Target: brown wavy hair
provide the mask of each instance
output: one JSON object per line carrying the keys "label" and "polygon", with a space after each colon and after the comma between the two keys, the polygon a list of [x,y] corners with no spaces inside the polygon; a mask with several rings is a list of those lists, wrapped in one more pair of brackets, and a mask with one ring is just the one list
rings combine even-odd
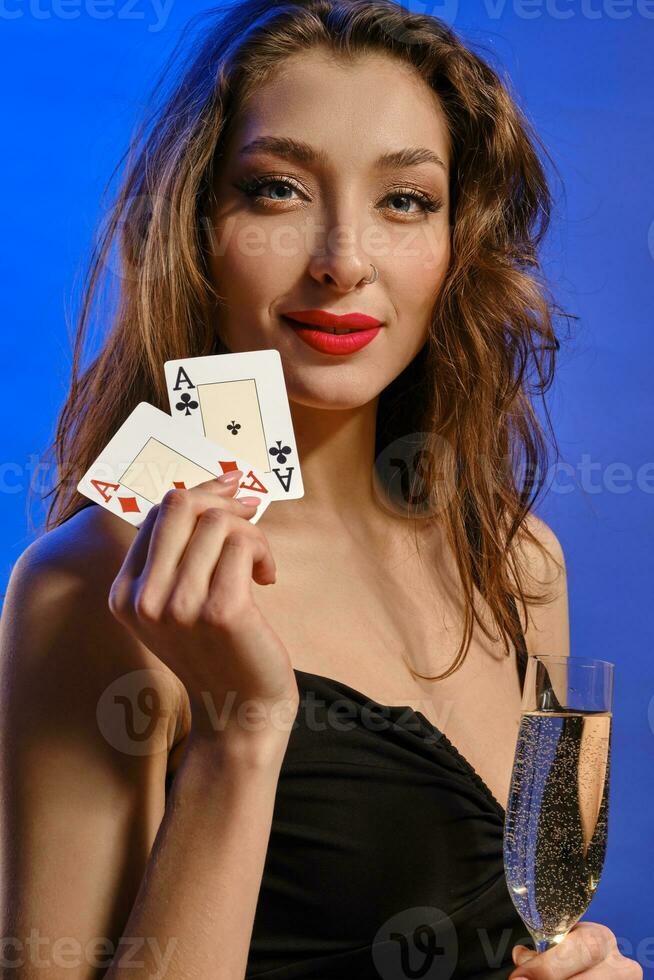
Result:
{"label": "brown wavy hair", "polygon": [[[543,603],[550,597],[527,592],[516,543],[523,538],[544,549],[525,521],[543,487],[549,446],[532,404],[533,394],[543,395],[552,383],[557,342],[552,321],[558,311],[543,280],[537,251],[550,220],[552,197],[536,146],[545,152],[506,81],[437,17],[411,12],[392,0],[244,0],[230,7],[210,9],[191,20],[161,74],[149,105],[111,179],[125,163],[118,193],[88,261],[74,343],[70,389],[58,420],[52,445],[58,476],[44,529],[60,524],[87,502],[75,485],[137,403],[143,399],[166,411],[168,405],[162,365],[165,360],[223,351],[214,326],[217,295],[208,275],[207,253],[214,178],[229,124],[286,56],[318,45],[343,61],[368,52],[382,52],[413,65],[440,99],[448,124],[453,163],[450,180],[452,259],[433,313],[428,341],[410,365],[380,394],[377,424],[377,454],[406,433],[423,433],[419,472],[404,486],[408,517],[424,505],[444,523],[463,587],[465,616],[462,644],[445,678],[461,665],[469,647],[475,622],[490,636],[476,609],[474,585],[480,590],[498,627],[506,654],[522,644],[515,600]],[[112,323],[90,365],[81,367],[90,325],[98,316]],[[111,317],[99,299],[115,265],[119,284]],[[185,54],[183,49],[198,23],[201,31]]]}

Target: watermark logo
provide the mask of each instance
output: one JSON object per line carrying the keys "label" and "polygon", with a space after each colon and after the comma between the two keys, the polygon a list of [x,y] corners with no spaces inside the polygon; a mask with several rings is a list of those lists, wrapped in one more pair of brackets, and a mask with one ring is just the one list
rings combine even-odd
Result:
{"label": "watermark logo", "polygon": [[[199,215],[198,224],[203,236],[203,250],[207,257],[222,258],[229,252],[259,262],[262,257],[270,256],[307,261],[316,257],[364,255],[367,262],[377,259],[411,259],[423,269],[440,269],[448,252],[452,229],[451,224],[409,221],[395,224],[392,229],[371,221],[360,232],[348,221],[329,226],[310,215],[304,215],[301,220],[276,221],[271,223],[237,220],[232,214],[223,221],[214,222],[210,214]],[[104,258],[105,265],[115,277],[128,281],[147,280],[171,275],[178,258],[178,249],[171,247],[176,235],[177,210],[168,198],[161,194],[138,194],[124,201],[117,219],[111,245]],[[112,206],[100,219],[94,238],[94,246],[97,250],[107,237],[116,214]]]}
{"label": "watermark logo", "polygon": [[174,0],[0,0],[0,20],[17,20],[23,18],[29,18],[39,21],[72,21],[84,17],[93,20],[115,20],[143,22],[150,33],[157,33],[164,29],[168,21]]}
{"label": "watermark logo", "polygon": [[[446,477],[454,471],[454,453],[451,443],[436,433],[418,432],[407,434],[391,442],[377,457],[373,471],[373,489],[380,503],[386,509],[406,518],[408,507],[414,517],[432,518],[450,501],[455,489],[453,480]],[[436,472],[437,487],[430,487],[429,472]],[[439,478],[438,473],[445,473],[445,477]]]}
{"label": "watermark logo", "polygon": [[[437,433],[413,432],[402,436],[390,443],[376,458],[372,473],[373,487],[382,504],[406,516],[407,504],[411,503],[417,516],[430,517],[443,507],[454,492],[452,461],[453,447]],[[589,453],[582,453],[576,461],[558,460],[545,467],[518,466],[516,475],[521,478],[540,479],[541,473],[549,494],[566,495],[581,491],[583,495],[596,496],[606,494],[623,496],[631,493],[654,494],[654,461],[643,460],[634,465],[622,460],[597,460]],[[0,495],[18,495],[28,490],[41,496],[60,483],[56,464],[30,452],[25,461],[5,460],[0,463]],[[169,486],[172,470],[169,464],[159,466],[143,461],[138,472],[152,481],[162,494]],[[499,462],[480,459],[479,465],[486,468],[490,478],[501,476],[501,467],[512,468],[509,457]],[[435,481],[438,485],[438,507],[434,506],[434,487],[430,496],[427,485],[428,464],[433,455],[437,461]],[[73,470],[64,482],[75,487],[83,475],[82,471]]]}
{"label": "watermark logo", "polygon": [[[108,937],[96,936],[83,943],[73,936],[43,936],[38,928],[32,928],[26,937],[4,936],[0,938],[0,968],[5,971],[22,969],[29,963],[31,975],[34,968],[46,971],[55,968],[58,975],[65,969],[74,969],[84,965],[96,970],[106,970],[115,958],[119,960],[121,968],[131,967],[139,970],[139,976],[160,980],[168,975],[173,953],[179,940],[175,937],[169,938],[163,950],[157,937],[122,937],[117,943]],[[43,976],[51,975],[44,971]]]}
{"label": "watermark logo", "polygon": [[142,669],[123,674],[110,684],[104,691],[98,701],[96,709],[96,721],[105,740],[114,748],[123,753],[134,756],[147,756],[163,750],[167,743],[166,735],[170,712],[164,708],[161,697],[162,672],[151,669]]}
{"label": "watermark logo", "polygon": [[453,975],[458,959],[458,939],[456,929],[450,917],[438,908],[426,906],[406,909],[386,920],[375,935],[371,951],[375,968],[382,980],[447,980]]}

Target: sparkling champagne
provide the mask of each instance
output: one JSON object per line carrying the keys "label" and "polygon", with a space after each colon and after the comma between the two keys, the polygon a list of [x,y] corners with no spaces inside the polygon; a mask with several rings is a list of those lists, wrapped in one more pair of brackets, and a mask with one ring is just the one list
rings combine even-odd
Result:
{"label": "sparkling champagne", "polygon": [[524,711],[519,730],[504,835],[504,862],[508,887],[516,909],[534,937],[563,938],[588,907],[599,881],[605,857],[607,841],[611,730],[611,711],[564,710]]}

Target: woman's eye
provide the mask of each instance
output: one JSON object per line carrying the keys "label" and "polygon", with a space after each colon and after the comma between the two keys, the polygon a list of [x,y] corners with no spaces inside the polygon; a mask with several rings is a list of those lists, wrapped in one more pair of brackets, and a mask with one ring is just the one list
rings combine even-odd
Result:
{"label": "woman's eye", "polygon": [[[277,181],[270,181],[261,185],[260,186],[259,191],[263,187],[272,188],[275,193],[268,199],[273,200],[290,200],[289,193],[297,189],[285,182]],[[276,196],[278,191],[282,192],[282,196]]]}
{"label": "woman's eye", "polygon": [[[299,188],[295,185],[286,180],[272,178],[264,179],[255,178],[253,179],[240,181],[237,185],[248,197],[255,198],[259,198],[265,201],[279,201],[283,202],[294,200],[288,193],[294,191],[299,192]],[[266,188],[273,188],[275,192],[282,191],[282,196],[269,196],[261,192]]]}
{"label": "woman's eye", "polygon": [[[260,200],[265,203],[284,202],[293,202],[292,192],[302,193],[299,187],[288,179],[274,178],[253,178],[240,180],[236,186],[244,192],[248,197]],[[412,202],[418,205],[418,210],[410,210],[403,206],[386,208],[398,214],[413,214],[439,211],[442,207],[442,202],[423,193],[409,189],[400,189],[387,194],[381,201],[386,202],[403,202],[410,206]],[[262,192],[266,189],[272,190],[272,196]]]}
{"label": "woman's eye", "polygon": [[[412,191],[404,191],[400,192],[396,191],[388,195],[384,200],[396,202],[398,201],[411,202],[415,202],[423,212],[435,212],[441,209],[442,203],[426,195]],[[404,208],[400,208],[399,213],[411,214],[417,212],[407,210]]]}

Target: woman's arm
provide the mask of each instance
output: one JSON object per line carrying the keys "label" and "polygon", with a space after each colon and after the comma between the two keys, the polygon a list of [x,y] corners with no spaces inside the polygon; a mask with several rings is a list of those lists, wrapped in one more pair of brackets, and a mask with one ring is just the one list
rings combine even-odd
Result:
{"label": "woman's arm", "polygon": [[[256,755],[226,742],[189,742],[166,806],[164,784],[168,756],[177,727],[181,687],[172,673],[111,615],[106,597],[122,558],[88,537],[86,551],[53,547],[53,539],[66,537],[65,526],[41,538],[22,555],[12,573],[0,628],[0,758],[2,762],[0,833],[4,959],[1,977],[81,980],[98,977],[152,977],[156,971],[174,978],[208,976],[242,980],[270,828],[275,792],[287,735],[277,734],[258,744]],[[144,684],[160,718],[146,744],[125,738],[125,706],[119,698],[137,703],[135,681]],[[133,726],[138,734],[149,719],[136,717]]]}
{"label": "woman's arm", "polygon": [[242,980],[245,972],[254,918],[269,837],[276,789],[285,746],[277,740],[258,758],[242,757],[238,751],[217,749],[213,743],[189,745],[175,777],[169,801],[137,899],[124,931],[126,936],[148,937],[144,946],[142,968],[135,969],[128,948],[107,973],[107,980],[151,978],[165,955],[171,977],[178,979],[208,977],[218,980]]}

